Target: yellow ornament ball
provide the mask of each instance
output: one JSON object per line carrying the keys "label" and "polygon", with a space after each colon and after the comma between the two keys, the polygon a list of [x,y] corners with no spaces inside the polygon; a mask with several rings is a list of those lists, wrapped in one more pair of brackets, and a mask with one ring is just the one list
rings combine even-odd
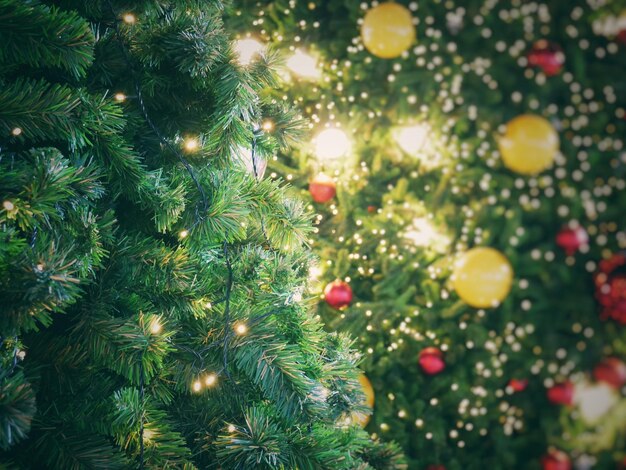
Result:
{"label": "yellow ornament ball", "polygon": [[387,2],[379,5],[371,9],[366,13],[361,29],[361,36],[366,49],[374,55],[380,58],[388,59],[398,57],[409,48],[415,39],[415,30],[411,13],[405,6],[391,2]]}
{"label": "yellow ornament ball", "polygon": [[464,254],[455,267],[452,279],[455,290],[461,299],[471,306],[478,308],[485,308],[497,306],[509,294],[513,278],[513,270],[507,258],[500,251],[487,247],[479,247],[470,250]]}
{"label": "yellow ornament ball", "polygon": [[527,114],[516,117],[508,123],[505,134],[500,138],[498,142],[503,161],[506,167],[515,172],[527,175],[535,175],[552,166],[559,149],[559,138],[558,134],[550,122],[541,116]]}
{"label": "yellow ornament ball", "polygon": [[[370,408],[374,408],[375,398],[374,391],[370,381],[364,374],[359,375],[359,381],[362,387],[363,392],[365,395],[365,401],[362,403]],[[362,427],[366,426],[370,420],[370,416],[371,415],[359,412],[354,412],[351,416],[351,421],[358,424]]]}

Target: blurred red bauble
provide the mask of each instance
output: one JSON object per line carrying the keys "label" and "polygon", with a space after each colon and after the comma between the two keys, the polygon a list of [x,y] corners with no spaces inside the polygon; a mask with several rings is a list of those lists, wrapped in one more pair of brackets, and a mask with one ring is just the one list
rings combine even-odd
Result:
{"label": "blurred red bauble", "polygon": [[570,381],[566,381],[554,385],[547,390],[547,396],[549,401],[554,404],[559,405],[572,405],[573,401],[574,388],[572,383]]}
{"label": "blurred red bauble", "polygon": [[511,379],[508,384],[515,392],[521,392],[525,390],[528,384],[528,380],[526,379]]}
{"label": "blurred red bauble", "polygon": [[445,362],[441,350],[435,347],[427,347],[420,352],[418,361],[421,369],[425,373],[429,375],[435,375],[439,373],[445,369]]}
{"label": "blurred red bauble", "polygon": [[367,208],[368,213],[375,213],[377,211],[377,207],[373,205],[369,205]]}
{"label": "blurred red bauble", "polygon": [[626,384],[626,364],[618,358],[613,357],[609,357],[604,359],[593,368],[593,376],[596,381],[605,382],[617,389],[619,389]]}
{"label": "blurred red bauble", "polygon": [[341,309],[348,306],[352,302],[353,294],[351,287],[346,282],[339,280],[335,280],[327,285],[324,291],[325,299],[328,305],[335,309]]}
{"label": "blurred red bauble", "polygon": [[602,260],[599,264],[599,269],[594,278],[596,298],[602,307],[601,316],[602,319],[612,319],[622,324],[626,324],[626,257],[622,254],[615,254],[610,259]]}
{"label": "blurred red bauble", "polygon": [[541,461],[543,470],[571,470],[572,467],[570,458],[565,452],[558,450],[553,450],[543,457]]}
{"label": "blurred red bauble", "polygon": [[332,178],[324,174],[319,174],[309,183],[309,191],[314,201],[318,203],[325,203],[330,201],[336,196],[336,185]]}
{"label": "blurred red bauble", "polygon": [[589,240],[588,234],[584,228],[580,226],[574,227],[576,228],[565,227],[556,235],[556,244],[565,251],[568,256],[574,255],[583,246],[587,245]]}
{"label": "blurred red bauble", "polygon": [[561,71],[565,62],[565,57],[560,47],[546,40],[538,40],[533,46],[527,55],[528,64],[533,67],[540,68],[547,77],[558,75]]}

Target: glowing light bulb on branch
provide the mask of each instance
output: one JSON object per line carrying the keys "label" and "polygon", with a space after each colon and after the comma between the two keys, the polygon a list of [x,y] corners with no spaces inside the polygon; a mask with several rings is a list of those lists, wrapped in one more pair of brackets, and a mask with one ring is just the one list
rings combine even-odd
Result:
{"label": "glowing light bulb on branch", "polygon": [[130,13],[125,13],[122,18],[125,23],[129,24],[133,24],[136,22],[136,18],[134,14]]}
{"label": "glowing light bulb on branch", "polygon": [[246,324],[242,322],[235,323],[234,330],[237,335],[244,335],[248,332],[248,328]]}
{"label": "glowing light bulb on branch", "polygon": [[206,376],[205,381],[206,386],[210,387],[216,384],[217,380],[217,375],[212,373]]}
{"label": "glowing light bulb on branch", "polygon": [[618,401],[618,396],[615,390],[609,385],[605,383],[590,383],[584,382],[576,385],[574,396],[574,401],[578,408],[582,419],[588,424],[592,425],[597,423],[603,416],[607,414],[610,410]]}
{"label": "glowing light bulb on branch", "polygon": [[162,330],[162,326],[158,319],[156,318],[154,318],[151,323],[150,326],[150,330],[153,334],[157,334]]}
{"label": "glowing light bulb on branch", "polygon": [[394,137],[399,146],[408,154],[415,155],[424,148],[431,130],[430,126],[426,123],[422,123],[414,125],[399,127],[394,132]]}
{"label": "glowing light bulb on branch", "polygon": [[195,392],[199,392],[201,389],[202,384],[201,383],[200,381],[195,381],[192,386],[193,391]]}
{"label": "glowing light bulb on branch", "polygon": [[346,134],[343,130],[336,128],[330,128],[322,131],[315,137],[314,141],[316,157],[321,160],[332,160],[337,159],[347,154],[351,148],[351,142]]}
{"label": "glowing light bulb on branch", "polygon": [[259,55],[263,54],[265,50],[265,46],[257,40],[250,38],[245,38],[247,39],[242,39],[235,42],[234,49],[237,55],[238,63],[242,66],[247,66],[255,60]]}
{"label": "glowing light bulb on branch", "polygon": [[318,79],[321,75],[321,71],[318,67],[317,60],[309,54],[299,49],[297,49],[293,55],[287,60],[286,65],[288,69],[298,76],[308,79]]}
{"label": "glowing light bulb on branch", "polygon": [[184,142],[184,146],[185,150],[189,152],[193,152],[197,150],[199,147],[199,143],[197,139],[193,138],[186,138]]}

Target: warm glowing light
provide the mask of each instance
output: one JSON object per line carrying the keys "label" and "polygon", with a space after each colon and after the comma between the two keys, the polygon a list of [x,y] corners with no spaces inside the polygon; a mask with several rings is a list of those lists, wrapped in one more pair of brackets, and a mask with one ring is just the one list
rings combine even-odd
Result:
{"label": "warm glowing light", "polygon": [[295,74],[303,78],[312,79],[318,79],[321,75],[321,70],[318,68],[317,61],[314,57],[299,49],[286,61],[286,66]]}
{"label": "warm glowing light", "polygon": [[434,224],[425,217],[415,218],[404,234],[404,238],[409,239],[416,247],[428,247],[440,251],[445,251],[450,243],[450,238],[439,232]]}
{"label": "warm glowing light", "polygon": [[248,332],[248,328],[246,324],[242,322],[235,323],[234,330],[237,335],[244,335]]}
{"label": "warm glowing light", "polygon": [[228,426],[228,432],[232,433],[235,432],[236,428],[235,426],[231,424],[231,425]]}
{"label": "warm glowing light", "polygon": [[321,160],[332,160],[337,159],[347,154],[351,148],[351,143],[347,135],[343,130],[336,128],[330,128],[322,131],[315,137],[314,142],[316,156]]}
{"label": "warm glowing light", "polygon": [[149,429],[144,429],[143,437],[144,441],[148,441],[152,440],[155,435],[155,433],[153,430]]}
{"label": "warm glowing light", "polygon": [[22,129],[18,127],[15,128],[11,130],[13,131],[11,132],[13,136],[18,136],[22,133]]}
{"label": "warm glowing light", "polygon": [[274,123],[270,120],[265,120],[262,125],[262,129],[267,132],[270,132],[274,130]]}
{"label": "warm glowing light", "polygon": [[123,21],[128,24],[134,24],[136,21],[136,16],[131,13],[127,13],[123,15]]}
{"label": "warm glowing light", "polygon": [[121,93],[117,93],[114,95],[114,99],[119,102],[122,102],[126,100],[126,96],[125,94],[120,92]]}
{"label": "warm glowing light", "polygon": [[153,319],[150,326],[150,330],[153,334],[157,334],[162,330],[162,326],[158,319],[154,318],[156,319]]}
{"label": "warm glowing light", "polygon": [[605,383],[591,383],[583,382],[576,385],[574,396],[574,401],[577,405],[581,416],[586,423],[592,425],[597,423],[599,419],[606,415],[609,411],[618,401],[618,396],[613,388],[609,385]]}
{"label": "warm glowing light", "polygon": [[201,388],[202,385],[200,381],[195,381],[197,382],[194,382],[192,387],[193,389],[193,391],[198,392],[202,389]]}
{"label": "warm glowing light", "polygon": [[242,39],[235,42],[234,49],[238,57],[238,61],[240,65],[245,66],[249,65],[251,62],[265,51],[265,46],[257,40],[250,38],[245,38],[247,39]]}
{"label": "warm glowing light", "polygon": [[406,126],[395,129],[394,133],[394,137],[399,146],[408,154],[412,155],[416,155],[424,146],[431,131],[431,127],[426,123],[416,124],[417,125]]}
{"label": "warm glowing light", "polygon": [[5,200],[2,204],[3,208],[8,211],[13,211],[15,207],[13,203],[9,200]]}
{"label": "warm glowing light", "polygon": [[206,376],[205,380],[205,384],[209,387],[210,387],[216,384],[217,380],[217,378],[216,374],[210,374]]}
{"label": "warm glowing light", "polygon": [[184,229],[186,230],[181,230],[179,234],[179,238],[183,239],[187,237],[189,234],[188,230]]}
{"label": "warm glowing light", "polygon": [[196,151],[199,147],[199,143],[197,139],[191,138],[187,138],[189,139],[185,139],[184,144],[185,149],[190,152]]}

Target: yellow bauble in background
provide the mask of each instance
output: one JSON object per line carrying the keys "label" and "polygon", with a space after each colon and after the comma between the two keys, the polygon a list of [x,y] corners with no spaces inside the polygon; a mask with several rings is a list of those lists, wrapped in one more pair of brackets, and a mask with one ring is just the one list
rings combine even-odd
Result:
{"label": "yellow bauble in background", "polygon": [[[363,404],[368,406],[370,408],[374,408],[375,398],[374,391],[370,381],[364,374],[359,375],[359,381],[362,387],[363,391],[365,395],[365,400]],[[368,423],[370,419],[370,415],[368,414],[358,412],[354,412],[351,416],[351,421],[358,424],[362,427],[365,427]]]}
{"label": "yellow bauble in background", "polygon": [[537,174],[552,166],[559,149],[559,138],[558,134],[550,122],[541,116],[527,114],[516,117],[508,123],[505,134],[500,138],[498,142],[503,161],[506,167],[520,174],[531,175]]}
{"label": "yellow bauble in background", "polygon": [[466,252],[456,265],[452,279],[455,290],[461,299],[471,306],[478,308],[494,307],[507,297],[510,290],[513,278],[513,270],[507,258],[497,250],[485,247],[477,247]]}
{"label": "yellow bauble in background", "polygon": [[386,59],[399,57],[404,52],[409,49],[415,38],[415,30],[412,16],[409,10],[405,7],[395,3],[390,2],[383,3],[371,9],[366,14],[361,29],[361,35],[364,44],[367,50],[377,57]]}

